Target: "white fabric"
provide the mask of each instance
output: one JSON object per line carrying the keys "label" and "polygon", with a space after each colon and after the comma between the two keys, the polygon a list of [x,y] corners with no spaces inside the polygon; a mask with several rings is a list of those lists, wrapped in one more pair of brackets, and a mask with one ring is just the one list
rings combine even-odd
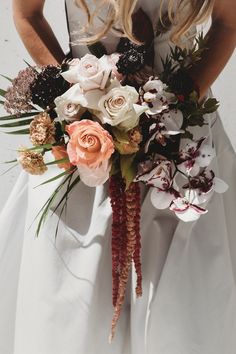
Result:
{"label": "white fabric", "polygon": [[[22,172],[0,217],[0,354],[236,354],[236,239],[235,235],[236,225],[235,211],[236,207],[236,157],[218,115],[212,131],[217,155],[213,163],[217,175],[229,184],[229,190],[223,195],[215,194],[208,204],[209,212],[196,222],[186,223],[179,221],[169,210],[155,210],[150,201],[150,192],[142,189],[142,248],[143,296],[137,300],[135,294],[135,272],[133,268],[130,277],[124,306],[113,343],[108,343],[112,314],[111,244],[111,209],[106,186],[91,189],[80,182],[75,189],[68,203],[67,216],[63,215],[56,241],[54,235],[59,215],[55,214],[47,219],[39,238],[35,237],[36,223],[31,225],[36,214],[60,181],[36,188],[38,184],[60,171],[53,165],[44,176],[29,176]],[[156,56],[156,67],[159,68],[160,56],[164,56],[168,48],[168,40],[156,39],[156,49],[160,55]],[[75,13],[72,0],[68,0],[69,18],[82,16],[79,10]],[[143,2],[146,11],[152,12],[152,0]],[[74,49],[74,55],[79,54],[78,49]]]}

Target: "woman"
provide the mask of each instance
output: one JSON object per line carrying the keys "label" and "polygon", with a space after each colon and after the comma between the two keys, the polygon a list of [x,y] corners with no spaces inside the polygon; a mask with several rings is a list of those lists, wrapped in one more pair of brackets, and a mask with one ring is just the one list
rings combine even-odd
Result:
{"label": "woman", "polygon": [[[111,211],[106,187],[88,188],[80,182],[69,201],[67,219],[63,216],[56,243],[54,239],[54,232],[58,219],[57,215],[51,216],[45,224],[39,239],[34,239],[35,225],[29,227],[35,214],[48,196],[55,189],[56,181],[43,189],[32,188],[41,182],[41,177],[26,178],[25,174],[21,175],[1,216],[1,248],[5,250],[2,257],[1,278],[6,280],[1,293],[6,294],[1,302],[1,349],[4,354],[171,354],[234,354],[236,345],[236,243],[234,235],[236,224],[235,216],[236,190],[234,181],[236,174],[236,157],[218,116],[211,132],[216,146],[215,168],[219,176],[229,184],[229,191],[222,196],[216,195],[209,201],[209,213],[198,221],[187,224],[177,220],[169,211],[158,211],[151,205],[149,192],[143,194],[142,209],[142,242],[143,296],[136,300],[134,269],[131,274],[122,313],[112,345],[107,342],[112,315],[111,290],[110,227]],[[208,34],[207,49],[202,58],[189,74],[199,90],[200,98],[204,97],[232,54],[236,43],[236,21],[235,10],[236,0],[181,1],[176,8],[176,2],[169,0],[163,1],[141,0],[135,6],[143,8],[155,25],[163,23],[161,34],[155,38],[156,57],[155,64],[157,72],[161,70],[160,57],[166,55],[171,41],[177,42],[182,40],[184,34],[197,23],[212,15],[212,24]],[[14,0],[14,19],[21,37],[35,62],[42,65],[60,63],[65,56],[43,14],[44,0]],[[108,50],[112,51],[116,38],[112,33],[109,23],[120,27],[128,38],[133,40],[130,17],[135,4],[134,1],[120,0],[118,8],[116,2],[108,1],[112,9],[104,24],[103,33],[97,32],[92,41],[101,39]],[[67,0],[68,23],[71,34],[90,13],[85,1],[77,2],[81,9],[77,9],[72,0]],[[73,56],[79,56],[85,53],[87,39],[83,46],[72,47]],[[167,31],[163,21],[164,17],[169,25]],[[53,167],[47,175],[56,173]],[[110,33],[106,37],[106,26]],[[160,4],[162,9],[159,17]]]}

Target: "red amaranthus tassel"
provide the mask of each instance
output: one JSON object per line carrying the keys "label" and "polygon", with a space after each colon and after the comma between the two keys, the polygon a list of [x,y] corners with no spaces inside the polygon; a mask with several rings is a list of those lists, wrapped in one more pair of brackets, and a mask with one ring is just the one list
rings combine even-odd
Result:
{"label": "red amaranthus tassel", "polygon": [[123,250],[125,247],[125,242],[124,238],[126,235],[123,231],[125,220],[125,194],[124,192],[125,188],[123,180],[121,176],[118,174],[110,177],[109,191],[111,200],[112,212],[112,239],[111,243],[112,253],[112,286],[113,306],[115,306],[117,300],[119,281],[120,269],[120,265],[122,257]]}
{"label": "red amaranthus tassel", "polygon": [[[118,215],[113,215],[112,236],[112,250],[113,298],[114,311],[109,342],[113,339],[115,332],[115,328],[120,316],[122,307],[125,297],[126,288],[130,270],[132,265],[133,260],[137,274],[137,281],[136,292],[137,296],[142,296],[142,279],[140,255],[141,246],[140,237],[140,189],[138,183],[131,183],[128,189],[125,192],[123,182],[121,182],[120,187],[115,185],[121,181],[115,176],[113,176],[110,181],[110,191],[112,210]],[[118,224],[120,224],[120,227],[118,231]],[[123,198],[122,195],[122,188],[123,190]],[[118,253],[119,255],[119,263],[118,260]]]}
{"label": "red amaranthus tassel", "polygon": [[136,237],[135,248],[133,258],[135,266],[137,277],[136,293],[137,297],[142,296],[142,279],[141,258],[141,244],[140,223],[140,214],[141,210],[140,191],[140,187],[138,183],[135,183],[135,189],[134,198],[135,196],[136,210],[135,208],[136,213],[134,219],[135,226],[134,227],[136,233]]}

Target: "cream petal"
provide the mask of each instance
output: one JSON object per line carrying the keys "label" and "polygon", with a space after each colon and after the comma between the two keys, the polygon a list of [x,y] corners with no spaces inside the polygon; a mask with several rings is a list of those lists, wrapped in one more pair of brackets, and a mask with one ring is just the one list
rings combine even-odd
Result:
{"label": "cream petal", "polygon": [[153,206],[158,209],[167,209],[170,205],[174,198],[174,195],[168,192],[163,191],[159,191],[157,188],[153,188],[153,189],[150,196]]}
{"label": "cream petal", "polygon": [[201,214],[197,213],[195,210],[190,207],[185,211],[183,212],[175,212],[175,215],[181,220],[185,222],[192,222],[198,220],[200,218]]}
{"label": "cream petal", "polygon": [[214,188],[217,193],[225,193],[228,189],[229,188],[228,184],[224,182],[224,181],[217,177],[215,177],[214,180]]}
{"label": "cream petal", "polygon": [[145,112],[146,110],[147,112],[148,107],[141,105],[137,104],[133,104],[133,107],[135,112],[137,116],[139,116]]}
{"label": "cream petal", "polygon": [[209,166],[209,165],[214,157],[215,157],[215,149],[210,146],[211,145],[203,144],[199,150],[200,154],[196,159],[196,163],[201,167],[205,167]]}
{"label": "cream petal", "polygon": [[81,106],[86,107],[86,100],[79,84],[75,84],[67,91],[60,97],[65,98],[72,103],[76,104],[80,104]]}
{"label": "cream petal", "polygon": [[163,83],[161,80],[150,80],[148,81],[147,81],[145,85],[143,87],[144,91],[157,90],[157,93],[162,93],[164,88]]}
{"label": "cream petal", "polygon": [[86,103],[85,107],[89,108],[90,109],[98,110],[101,108],[97,105],[104,94],[104,91],[103,91],[99,89],[93,89],[95,90],[88,91],[84,93],[84,98]]}
{"label": "cream petal", "polygon": [[189,200],[191,204],[200,205],[205,203],[211,198],[214,193],[214,189],[212,189],[206,193],[202,193],[199,189],[187,189],[185,192],[185,197]]}
{"label": "cream petal", "polygon": [[79,82],[78,79],[78,65],[75,65],[73,66],[68,70],[61,73],[61,75],[64,79],[70,83],[74,84]]}

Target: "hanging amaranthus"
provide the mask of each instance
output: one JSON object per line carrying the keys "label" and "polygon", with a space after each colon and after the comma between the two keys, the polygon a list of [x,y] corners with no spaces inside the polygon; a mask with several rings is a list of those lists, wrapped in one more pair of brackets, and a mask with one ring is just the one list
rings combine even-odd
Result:
{"label": "hanging amaranthus", "polygon": [[120,175],[110,177],[110,194],[113,213],[112,236],[112,266],[113,288],[113,306],[115,307],[112,322],[111,333],[109,339],[110,343],[115,333],[115,328],[121,313],[121,309],[125,298],[125,294],[130,270],[132,265],[132,261],[134,261],[137,277],[136,296],[142,296],[142,279],[140,255],[141,246],[140,239],[140,189],[138,183],[131,183],[128,189],[126,191],[124,183]]}
{"label": "hanging amaranthus", "polygon": [[123,180],[120,175],[116,174],[110,178],[110,183],[109,187],[110,191],[111,204],[113,213],[112,214],[113,219],[112,222],[112,240],[111,244],[112,250],[112,282],[113,290],[112,288],[113,300],[113,306],[117,305],[116,304],[118,291],[120,270],[120,265],[122,257],[122,252],[123,252],[126,234],[123,231],[125,219],[125,196],[124,192],[125,188]]}

